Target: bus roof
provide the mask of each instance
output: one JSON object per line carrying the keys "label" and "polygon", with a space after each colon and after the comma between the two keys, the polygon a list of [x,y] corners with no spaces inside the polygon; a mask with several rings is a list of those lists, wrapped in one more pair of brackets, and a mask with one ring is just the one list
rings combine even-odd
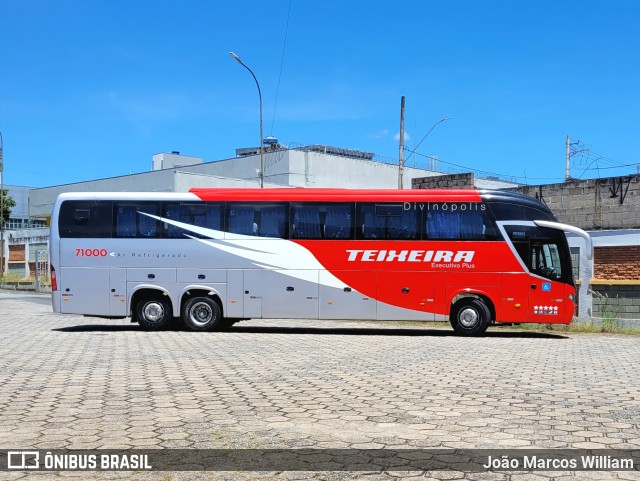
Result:
{"label": "bus roof", "polygon": [[187,192],[75,192],[63,193],[58,196],[58,203],[67,200],[88,200],[185,201],[199,199],[205,201],[257,201],[276,202],[280,201],[331,202],[493,202],[511,203],[549,211],[548,207],[537,199],[521,193],[500,190],[454,189],[352,189],[318,188],[193,188]]}
{"label": "bus roof", "polygon": [[476,189],[409,189],[405,190],[391,189],[344,189],[322,188],[269,188],[265,189],[255,188],[194,188],[188,191],[203,200],[212,201],[216,200],[239,201],[319,201],[343,201],[347,202],[362,201],[418,202],[431,201],[464,202],[479,202],[483,200]]}

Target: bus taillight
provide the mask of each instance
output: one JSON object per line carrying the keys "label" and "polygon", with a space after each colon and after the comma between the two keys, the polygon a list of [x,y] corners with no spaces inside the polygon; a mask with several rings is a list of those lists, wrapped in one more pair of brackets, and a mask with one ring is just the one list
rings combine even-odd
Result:
{"label": "bus taillight", "polygon": [[51,280],[51,285],[52,291],[57,291],[57,280],[54,266],[52,265],[50,266]]}

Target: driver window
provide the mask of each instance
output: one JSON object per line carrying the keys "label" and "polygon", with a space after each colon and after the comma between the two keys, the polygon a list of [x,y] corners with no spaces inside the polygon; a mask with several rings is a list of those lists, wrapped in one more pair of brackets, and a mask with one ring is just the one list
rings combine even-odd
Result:
{"label": "driver window", "polygon": [[548,229],[542,229],[537,227],[522,225],[514,225],[512,226],[506,226],[505,229],[518,254],[531,273],[552,280],[558,280],[562,279],[561,257],[560,253],[561,249],[554,237],[562,235]]}

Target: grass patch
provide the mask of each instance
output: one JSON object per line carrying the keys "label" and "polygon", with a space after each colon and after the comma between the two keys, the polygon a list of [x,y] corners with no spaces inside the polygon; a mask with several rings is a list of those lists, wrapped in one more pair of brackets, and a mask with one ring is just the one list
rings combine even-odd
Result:
{"label": "grass patch", "polygon": [[[615,319],[607,320],[605,319],[583,320],[575,318],[571,324],[551,324],[527,323],[508,325],[497,324],[489,327],[489,332],[499,330],[505,330],[537,332],[576,333],[599,334],[603,333],[633,335],[640,335],[640,323],[635,327],[625,326],[623,319]],[[392,325],[408,328],[429,328],[450,329],[450,323],[442,321],[438,322],[412,321],[382,321],[385,326]]]}
{"label": "grass patch", "polygon": [[600,321],[596,320],[583,321],[585,320],[576,320],[571,324],[542,324],[530,323],[511,326],[513,329],[520,330],[567,333],[595,333],[599,334],[603,333],[633,335],[640,335],[640,327],[633,327],[625,326],[621,319],[615,319],[611,322],[605,322],[605,318]]}

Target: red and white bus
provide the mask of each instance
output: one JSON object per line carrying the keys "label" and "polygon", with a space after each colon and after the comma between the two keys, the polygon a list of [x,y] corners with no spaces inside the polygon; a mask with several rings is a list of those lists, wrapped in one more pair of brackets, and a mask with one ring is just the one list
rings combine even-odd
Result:
{"label": "red and white bus", "polygon": [[265,318],[449,321],[459,335],[481,335],[489,325],[499,323],[571,323],[575,308],[575,289],[565,230],[584,237],[591,251],[589,234],[579,229],[558,223],[547,207],[531,197],[502,191],[456,190],[235,189],[203,188],[184,193],[71,193],[59,195],[52,214],[51,255],[53,311],[111,318],[130,317],[147,330],[161,330],[177,318],[194,331],[217,330],[244,319]]}

